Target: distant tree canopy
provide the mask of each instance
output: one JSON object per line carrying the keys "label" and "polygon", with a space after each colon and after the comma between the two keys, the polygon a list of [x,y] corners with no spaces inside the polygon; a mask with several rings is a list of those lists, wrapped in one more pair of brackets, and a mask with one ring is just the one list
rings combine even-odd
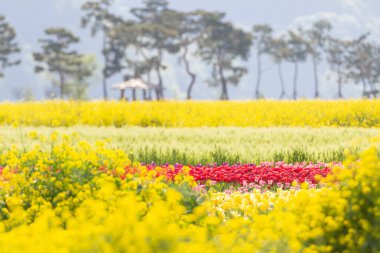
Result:
{"label": "distant tree canopy", "polygon": [[[314,75],[314,97],[318,98],[320,94],[318,66],[322,61],[326,61],[338,84],[338,97],[343,99],[343,84],[348,81],[363,85],[363,96],[375,98],[378,94],[376,87],[380,82],[379,65],[375,63],[380,59],[379,45],[367,41],[367,36],[349,41],[343,41],[332,37],[330,33],[334,26],[326,19],[317,20],[306,27],[300,26],[296,29],[283,32],[276,36],[273,28],[268,24],[255,24],[251,31],[246,31],[225,20],[225,13],[213,12],[202,10],[183,12],[171,9],[168,0],[143,0],[141,5],[130,9],[129,15],[118,16],[113,13],[113,0],[89,0],[82,5],[82,27],[90,30],[92,36],[102,34],[102,53],[104,58],[103,71],[103,95],[106,100],[108,96],[107,79],[120,72],[125,78],[140,78],[151,84],[157,84],[156,95],[157,99],[164,99],[165,81],[162,75],[168,67],[164,60],[167,55],[177,55],[179,65],[183,64],[184,70],[188,77],[181,82],[187,82],[186,97],[191,100],[198,74],[193,67],[193,61],[201,61],[210,68],[210,76],[205,81],[212,87],[220,87],[220,99],[229,99],[228,85],[237,85],[248,71],[247,63],[253,46],[257,63],[256,80],[253,97],[261,98],[262,77],[267,68],[263,67],[263,58],[270,58],[277,68],[280,86],[279,93],[280,100],[290,96],[296,100],[299,95],[298,79],[300,64],[311,59]],[[292,92],[287,92],[282,69],[283,64],[292,64],[294,67]],[[87,72],[84,64],[69,64],[81,69],[80,73],[92,74],[89,68]],[[65,75],[56,70],[63,80]],[[68,76],[74,71],[69,70]],[[65,93],[62,87],[61,94]],[[78,80],[84,79],[78,76]]]}
{"label": "distant tree canopy", "polygon": [[376,88],[376,84],[380,83],[380,66],[379,68],[380,46],[377,44],[371,43],[367,41],[368,35],[367,33],[356,40],[350,41],[347,48],[348,52],[345,57],[346,77],[351,80],[358,84],[362,84],[363,88],[363,96],[368,97],[377,97],[379,92]]}
{"label": "distant tree canopy", "polygon": [[261,61],[262,55],[267,54],[271,51],[273,37],[272,36],[273,29],[268,25],[264,24],[265,25],[254,25],[253,30],[253,41],[255,48],[256,52],[257,64],[257,79],[255,93],[255,97],[258,98],[260,97],[260,90],[262,71],[262,63]]}
{"label": "distant tree canopy", "polygon": [[236,61],[248,59],[251,43],[251,35],[234,27],[232,23],[224,21],[224,14],[201,11],[197,11],[185,13],[169,9],[167,0],[147,0],[142,7],[131,9],[132,18],[114,27],[114,32],[110,43],[119,49],[123,56],[117,64],[131,71],[127,76],[146,78],[148,82],[152,82],[152,74],[155,75],[158,87],[157,94],[157,99],[163,99],[164,82],[162,76],[162,71],[166,69],[164,62],[164,54],[179,54],[179,62],[184,63],[186,72],[190,79],[187,91],[187,98],[191,100],[191,93],[196,80],[196,74],[191,69],[191,64],[189,58],[190,53],[209,64],[215,70],[210,82],[213,86],[221,85],[221,98],[228,99],[227,83],[237,85],[240,79],[247,71],[244,67],[236,65]]}
{"label": "distant tree canopy", "polygon": [[[73,88],[68,85],[70,82],[75,83],[80,82],[81,86],[86,78],[92,75],[93,70],[92,65],[85,61],[85,57],[72,49],[72,45],[79,42],[79,38],[64,28],[50,28],[45,30],[46,38],[39,40],[41,47],[41,52],[35,52],[33,55],[35,60],[38,64],[35,68],[35,72],[39,73],[44,71],[57,76],[59,80],[53,80],[53,84],[59,88],[59,97],[62,98],[67,97],[79,99],[78,94],[78,84]],[[81,93],[83,96],[83,91]]]}
{"label": "distant tree canopy", "polygon": [[108,100],[107,83],[107,79],[122,70],[122,66],[118,64],[122,56],[118,47],[113,44],[111,38],[114,31],[114,27],[118,25],[123,22],[123,20],[110,12],[110,8],[112,4],[113,0],[96,0],[94,1],[89,1],[85,2],[82,6],[82,10],[84,14],[82,18],[81,23],[82,28],[89,28],[92,36],[96,36],[98,33],[102,33],[102,52],[104,59],[104,65],[102,70],[103,80],[102,84],[103,86],[103,98]]}
{"label": "distant tree canopy", "polygon": [[163,62],[163,54],[166,52],[171,54],[178,53],[179,47],[175,40],[177,35],[176,24],[176,17],[172,15],[168,8],[168,2],[165,0],[146,0],[143,7],[137,8],[133,8],[131,12],[136,21],[139,30],[138,35],[140,53],[145,60],[150,62],[152,68],[156,74],[157,78],[157,84],[160,88],[156,94],[158,99],[163,99],[163,87],[164,85],[162,75],[162,70],[167,69]]}
{"label": "distant tree canopy", "polygon": [[318,68],[318,64],[321,60],[322,54],[327,41],[329,31],[333,28],[329,21],[321,19],[315,22],[312,25],[306,32],[306,43],[308,50],[308,52],[312,59],[314,75],[314,80],[315,88],[314,97],[317,98],[320,96],[319,91]]}
{"label": "distant tree canopy", "polygon": [[71,98],[77,100],[82,100],[87,99],[87,92],[89,85],[88,80],[93,74],[96,69],[96,59],[94,55],[87,55],[77,54],[69,60],[70,68],[69,75],[69,79],[67,83],[67,90],[66,94]]}
{"label": "distant tree canopy", "polygon": [[[284,81],[282,69],[282,64],[290,58],[292,52],[289,47],[286,38],[283,36],[279,38],[273,38],[270,42],[269,48],[268,49],[268,53],[272,58],[277,67],[280,83],[281,90],[280,93],[280,99],[282,99],[286,97],[285,83]],[[256,89],[256,94],[259,93]]]}
{"label": "distant tree canopy", "polygon": [[4,76],[4,69],[18,64],[21,62],[18,60],[12,60],[12,55],[13,55],[20,52],[20,49],[18,44],[16,41],[16,33],[14,29],[5,19],[5,17],[0,15],[0,78]]}
{"label": "distant tree canopy", "polygon": [[348,42],[335,38],[329,38],[327,42],[328,43],[326,51],[327,56],[326,57],[328,63],[332,72],[336,74],[337,78],[338,88],[338,98],[343,98],[342,86],[344,80],[347,80],[347,76],[345,74],[345,63],[347,55],[347,50]]}
{"label": "distant tree canopy", "polygon": [[221,85],[222,90],[220,99],[225,100],[229,98],[228,93],[228,84],[238,85],[241,78],[248,70],[238,62],[239,60],[244,61],[248,60],[249,55],[252,42],[252,38],[251,34],[243,31],[243,30],[235,28],[232,23],[224,21],[223,22],[224,14],[218,13],[211,13],[204,16],[202,21],[205,31],[199,42],[199,54],[204,61],[212,66],[212,77],[209,81],[211,85],[216,86]]}
{"label": "distant tree canopy", "polygon": [[[240,28],[227,20],[224,13],[203,10],[183,11],[173,10],[167,0],[144,0],[136,7],[131,7],[128,13],[116,15],[114,0],[86,0],[82,6],[81,28],[88,30],[92,37],[101,38],[102,70],[102,90],[104,99],[108,99],[108,80],[115,75],[123,76],[124,79],[139,78],[155,87],[156,99],[164,99],[167,82],[164,77],[169,67],[168,60],[178,59],[178,70],[183,71],[184,76],[179,79],[185,90],[187,99],[192,99],[194,91],[202,92],[205,87],[198,85],[200,74],[196,65],[201,62],[204,69],[209,69],[209,75],[202,81],[220,90],[220,99],[230,99],[229,89],[231,85],[238,86],[242,79],[248,72],[248,61],[253,53],[256,69],[254,73],[256,80],[251,85],[252,97],[257,99],[263,97],[265,72],[275,67],[279,80],[278,93],[280,99],[289,98],[297,99],[300,95],[298,80],[301,64],[311,61],[313,74],[310,82],[302,82],[302,88],[307,85],[313,86],[315,99],[321,96],[319,67],[324,61],[330,69],[329,75],[337,84],[336,98],[344,98],[344,88],[347,83],[360,85],[364,97],[373,98],[378,97],[380,81],[380,44],[370,40],[370,35],[365,33],[357,38],[343,40],[332,36],[333,26],[328,20],[322,19],[285,31],[277,31],[268,24],[254,24],[250,30]],[[45,38],[39,40],[41,50],[33,54],[36,65],[35,71],[47,73],[52,80],[52,91],[61,98],[85,99],[90,79],[96,69],[96,60],[94,56],[81,54],[73,48],[80,42],[80,38],[64,28],[50,28],[45,31]],[[4,69],[20,63],[13,58],[20,50],[16,38],[16,32],[3,16],[0,16],[0,77],[4,76]],[[286,80],[283,73],[283,65],[290,65],[294,68],[292,82],[292,90],[286,90]],[[147,97],[145,93],[142,97],[152,99],[151,89]]]}

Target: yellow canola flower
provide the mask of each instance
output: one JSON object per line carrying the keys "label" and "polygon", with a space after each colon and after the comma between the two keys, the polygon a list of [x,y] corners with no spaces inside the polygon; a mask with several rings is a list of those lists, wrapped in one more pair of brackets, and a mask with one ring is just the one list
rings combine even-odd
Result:
{"label": "yellow canola flower", "polygon": [[54,101],[15,103],[0,103],[0,124],[18,127],[19,125],[38,126],[64,127],[76,125],[107,126],[113,126],[117,127],[128,126],[196,127],[205,126],[215,127],[220,126],[261,127],[278,126],[319,127],[323,126],[336,127],[342,126],[347,127],[380,127],[380,100],[347,100],[333,101],[311,100],[289,101],[261,100],[257,101],[183,101],[135,102],[131,103],[114,101],[97,101],[87,102],[65,101]]}

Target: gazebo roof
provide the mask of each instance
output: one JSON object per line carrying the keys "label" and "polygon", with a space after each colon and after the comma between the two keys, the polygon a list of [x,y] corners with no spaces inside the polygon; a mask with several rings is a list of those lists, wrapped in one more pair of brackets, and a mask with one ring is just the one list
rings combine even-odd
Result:
{"label": "gazebo roof", "polygon": [[130,79],[130,80],[120,83],[119,83],[112,85],[112,88],[115,89],[123,90],[128,89],[132,89],[137,88],[147,90],[151,87],[140,79]]}
{"label": "gazebo roof", "polygon": [[115,84],[113,85],[112,86],[113,89],[123,90],[128,89],[140,89],[147,90],[151,89],[154,90],[158,90],[162,89],[160,86],[152,84],[148,84],[143,81],[143,80],[136,78],[135,78],[124,82]]}

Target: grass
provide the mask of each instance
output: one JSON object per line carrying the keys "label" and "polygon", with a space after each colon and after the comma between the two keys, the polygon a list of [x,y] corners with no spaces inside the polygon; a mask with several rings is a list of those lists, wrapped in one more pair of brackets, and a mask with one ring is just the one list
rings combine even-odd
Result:
{"label": "grass", "polygon": [[16,129],[11,127],[0,127],[0,152],[14,144],[19,147],[29,147],[40,142],[36,140],[30,140],[27,136],[29,132],[34,131],[39,134],[49,135],[54,131],[63,134],[77,133],[83,139],[91,143],[98,141],[107,141],[112,148],[119,148],[128,152],[133,160],[147,163],[154,162],[158,164],[170,163],[197,164],[207,164],[215,162],[219,164],[226,162],[231,163],[258,163],[264,161],[284,161],[290,163],[305,161],[320,162],[343,161],[346,153],[357,154],[370,145],[370,139],[379,135],[380,129],[346,128],[225,128],[169,128],[152,128],[130,127],[123,128],[105,127],[73,127],[69,128],[25,127]]}

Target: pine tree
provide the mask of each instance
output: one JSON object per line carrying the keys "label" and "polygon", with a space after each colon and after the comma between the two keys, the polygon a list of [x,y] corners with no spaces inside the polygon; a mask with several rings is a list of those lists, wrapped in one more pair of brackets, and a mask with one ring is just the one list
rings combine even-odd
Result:
{"label": "pine tree", "polygon": [[263,24],[265,25],[255,25],[253,28],[253,40],[256,51],[257,67],[257,78],[255,92],[255,96],[257,100],[260,96],[260,89],[262,73],[262,56],[265,54],[269,53],[272,40],[272,34],[273,30],[269,25]]}
{"label": "pine tree", "polygon": [[112,14],[110,10],[112,4],[112,0],[96,0],[85,2],[82,6],[82,11],[85,13],[81,20],[82,24],[82,28],[89,28],[92,36],[96,36],[98,33],[102,33],[102,52],[104,59],[104,63],[102,71],[103,78],[102,87],[104,100],[108,99],[107,79],[114,75],[122,70],[122,67],[118,64],[123,56],[119,49],[119,47],[115,47],[116,43],[112,41],[115,26],[123,22],[122,19]]}
{"label": "pine tree", "polygon": [[246,61],[248,60],[252,42],[252,38],[251,34],[234,27],[232,23],[223,21],[224,14],[218,13],[211,13],[207,15],[204,15],[202,20],[205,32],[199,42],[199,51],[201,58],[213,68],[212,75],[212,79],[208,81],[212,86],[217,86],[221,85],[222,90],[220,100],[229,100],[228,89],[228,84],[238,85],[241,79],[247,71],[246,68],[237,63],[237,61]]}
{"label": "pine tree", "polygon": [[297,99],[298,95],[297,88],[299,63],[301,62],[305,62],[307,57],[307,51],[308,47],[306,42],[301,35],[303,32],[301,28],[299,28],[298,31],[289,31],[288,34],[288,39],[287,41],[290,52],[289,53],[287,61],[292,62],[294,65],[293,89],[293,99]]}
{"label": "pine tree", "polygon": [[319,91],[318,68],[318,64],[321,60],[322,54],[325,48],[329,32],[332,28],[332,26],[328,20],[322,20],[317,21],[313,23],[311,28],[306,31],[307,44],[308,48],[308,52],[311,56],[313,65],[314,77],[315,90],[314,97],[317,98],[320,96]]}
{"label": "pine tree", "polygon": [[67,93],[66,86],[67,83],[66,80],[68,76],[71,72],[71,63],[73,58],[77,53],[76,51],[71,49],[71,46],[79,42],[79,38],[77,37],[69,31],[63,28],[50,28],[45,30],[46,38],[39,40],[42,50],[41,52],[37,52],[33,54],[35,60],[38,64],[35,68],[35,72],[39,73],[43,71],[49,72],[58,76],[59,96],[62,100]]}
{"label": "pine tree", "polygon": [[11,59],[12,55],[16,54],[20,52],[20,49],[18,44],[16,41],[16,33],[14,29],[5,19],[5,17],[0,15],[0,78],[4,76],[4,69],[11,67],[20,63],[20,61],[18,60],[13,60]]}

